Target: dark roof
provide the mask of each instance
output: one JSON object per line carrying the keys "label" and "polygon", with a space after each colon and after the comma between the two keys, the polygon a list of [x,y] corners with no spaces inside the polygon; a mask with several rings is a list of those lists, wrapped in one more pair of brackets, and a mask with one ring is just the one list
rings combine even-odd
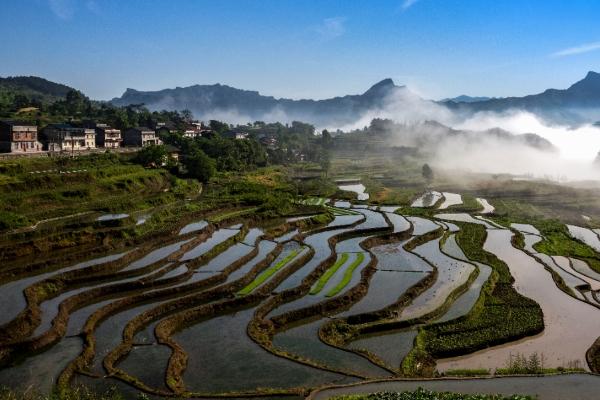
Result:
{"label": "dark roof", "polygon": [[168,144],[163,146],[165,147],[165,148],[168,153],[176,153],[181,152],[181,149],[175,146]]}
{"label": "dark roof", "polygon": [[54,123],[56,124],[51,124],[47,125],[47,127],[59,129],[71,129],[76,128],[72,126],[72,125],[64,123]]}
{"label": "dark roof", "polygon": [[25,121],[17,120],[1,120],[0,123],[10,126],[38,126],[34,123]]}

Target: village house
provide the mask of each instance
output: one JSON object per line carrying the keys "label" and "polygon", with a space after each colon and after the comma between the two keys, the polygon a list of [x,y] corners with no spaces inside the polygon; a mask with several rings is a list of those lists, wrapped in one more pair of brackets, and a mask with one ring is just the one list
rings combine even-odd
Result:
{"label": "village house", "polygon": [[126,146],[132,146],[143,147],[149,145],[159,145],[163,143],[158,137],[157,133],[153,130],[146,127],[134,127],[136,128],[131,128],[125,131],[123,139],[123,144]]}
{"label": "village house", "polygon": [[224,138],[240,140],[243,139],[248,139],[249,134],[245,132],[235,131],[227,131],[222,134],[223,139]]}
{"label": "village house", "polygon": [[175,131],[176,131],[176,125],[169,121],[167,122],[158,122],[154,124],[154,129],[156,134],[158,135],[162,133],[165,134],[169,134]]}
{"label": "village house", "polygon": [[95,124],[96,140],[96,144],[98,147],[113,148],[120,148],[123,140],[122,137],[121,130],[117,129],[111,127],[106,124],[99,123]]}
{"label": "village house", "polygon": [[263,135],[259,138],[259,142],[264,146],[268,148],[273,150],[278,148],[278,141],[276,137],[271,135]]}
{"label": "village house", "polygon": [[77,127],[67,124],[51,124],[42,129],[42,139],[45,149],[51,152],[72,151],[81,151],[96,148],[95,130],[91,128]]}
{"label": "village house", "polygon": [[27,153],[38,152],[42,150],[42,145],[38,140],[38,133],[37,126],[27,122],[13,121],[0,121],[0,152],[21,153]]}

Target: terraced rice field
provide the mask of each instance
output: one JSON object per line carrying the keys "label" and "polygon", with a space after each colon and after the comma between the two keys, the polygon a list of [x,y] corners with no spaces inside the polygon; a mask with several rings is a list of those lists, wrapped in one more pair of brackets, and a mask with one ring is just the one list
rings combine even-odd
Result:
{"label": "terraced rice field", "polygon": [[[503,368],[511,354],[543,354],[545,368],[577,366],[587,371],[594,368],[585,356],[600,334],[600,274],[586,260],[559,254],[542,254],[535,249],[546,238],[532,225],[512,224],[512,230],[466,213],[422,213],[417,216],[397,214],[400,207],[359,205],[316,197],[300,200],[335,216],[329,224],[304,229],[304,218],[284,218],[277,237],[266,233],[273,222],[258,226],[247,209],[185,224],[170,234],[133,248],[85,260],[49,263],[46,268],[15,273],[8,265],[0,269],[0,384],[23,389],[33,385],[47,391],[55,384],[67,385],[82,382],[95,387],[119,387],[130,393],[140,391],[159,396],[182,397],[296,397],[306,395],[309,389],[322,385],[354,383],[373,378],[425,375],[412,358],[424,329],[483,317],[476,313],[493,309],[489,298],[496,288],[515,293],[504,299],[529,299],[538,303],[543,313],[544,331],[526,331],[508,340],[495,342],[474,351],[461,351],[452,358],[427,358],[434,370]],[[414,202],[413,207],[430,207],[442,200],[441,209],[462,203],[460,194],[432,192]],[[568,226],[570,234],[597,251],[598,234],[591,229]],[[475,249],[459,235],[470,225],[484,232],[485,241]],[[517,248],[512,240],[517,231],[523,235],[524,249]],[[478,198],[485,214],[494,210],[486,201]],[[504,262],[513,282],[499,269]],[[469,330],[458,332],[464,340],[469,340]],[[493,325],[484,329],[502,329]]]}

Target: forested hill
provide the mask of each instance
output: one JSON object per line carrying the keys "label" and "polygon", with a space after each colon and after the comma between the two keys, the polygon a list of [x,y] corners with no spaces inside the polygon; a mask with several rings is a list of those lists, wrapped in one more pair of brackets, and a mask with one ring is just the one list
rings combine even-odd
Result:
{"label": "forested hill", "polygon": [[4,96],[25,96],[29,99],[44,103],[48,103],[63,99],[72,88],[68,86],[50,81],[43,78],[32,76],[20,76],[12,77],[0,78],[0,94]]}

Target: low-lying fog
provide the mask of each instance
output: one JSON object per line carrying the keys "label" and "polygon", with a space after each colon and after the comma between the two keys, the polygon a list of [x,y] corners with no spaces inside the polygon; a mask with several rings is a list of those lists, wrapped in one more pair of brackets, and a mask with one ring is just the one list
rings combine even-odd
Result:
{"label": "low-lying fog", "polygon": [[[394,145],[427,147],[428,153],[433,154],[431,164],[440,168],[457,169],[476,172],[516,174],[561,181],[586,180],[600,180],[600,167],[594,162],[600,150],[600,128],[589,124],[574,128],[549,123],[539,114],[518,110],[513,110],[500,113],[494,112],[465,113],[451,110],[442,104],[423,99],[406,88],[398,88],[384,100],[384,106],[356,116],[355,122],[341,126],[332,124],[317,127],[319,131],[324,128],[334,132],[340,130],[347,132],[369,126],[374,118],[390,119],[407,127],[416,127],[412,131],[390,132],[395,136]],[[542,151],[523,142],[480,133],[495,128],[515,134],[535,134],[551,142],[556,151]],[[446,131],[441,135],[431,131],[423,132],[417,128],[425,121],[434,121],[460,131],[470,131],[469,135],[448,135]],[[209,117],[242,124],[252,120],[232,110],[226,111],[220,110]],[[292,118],[281,110],[275,109],[264,115],[262,120],[268,122],[291,122]],[[588,114],[589,120],[593,120],[595,114],[600,121],[600,114],[592,110],[557,110],[556,115],[565,112]],[[306,116],[302,121],[311,122],[311,116]],[[543,110],[545,114],[553,110]]]}
{"label": "low-lying fog", "polygon": [[[417,127],[424,121],[435,121],[452,128],[463,131],[474,131],[469,135],[461,135],[443,138],[438,137],[431,164],[441,168],[458,169],[476,172],[499,173],[509,173],[563,181],[570,180],[600,180],[600,169],[594,162],[600,150],[600,128],[592,125],[585,125],[574,128],[550,124],[538,115],[520,110],[513,110],[501,113],[485,112],[466,114],[452,111],[440,104],[425,100],[407,90],[398,92],[389,98],[384,108],[372,111],[361,116],[354,124],[342,127],[327,127],[331,129],[338,128],[346,131],[367,126],[373,118],[387,118],[400,123],[410,124]],[[475,133],[497,128],[516,134],[525,134],[534,133],[552,143],[557,151],[543,151],[518,142]],[[405,132],[396,132],[397,145],[411,145],[414,137],[407,136]],[[412,134],[419,135],[418,128]]]}

